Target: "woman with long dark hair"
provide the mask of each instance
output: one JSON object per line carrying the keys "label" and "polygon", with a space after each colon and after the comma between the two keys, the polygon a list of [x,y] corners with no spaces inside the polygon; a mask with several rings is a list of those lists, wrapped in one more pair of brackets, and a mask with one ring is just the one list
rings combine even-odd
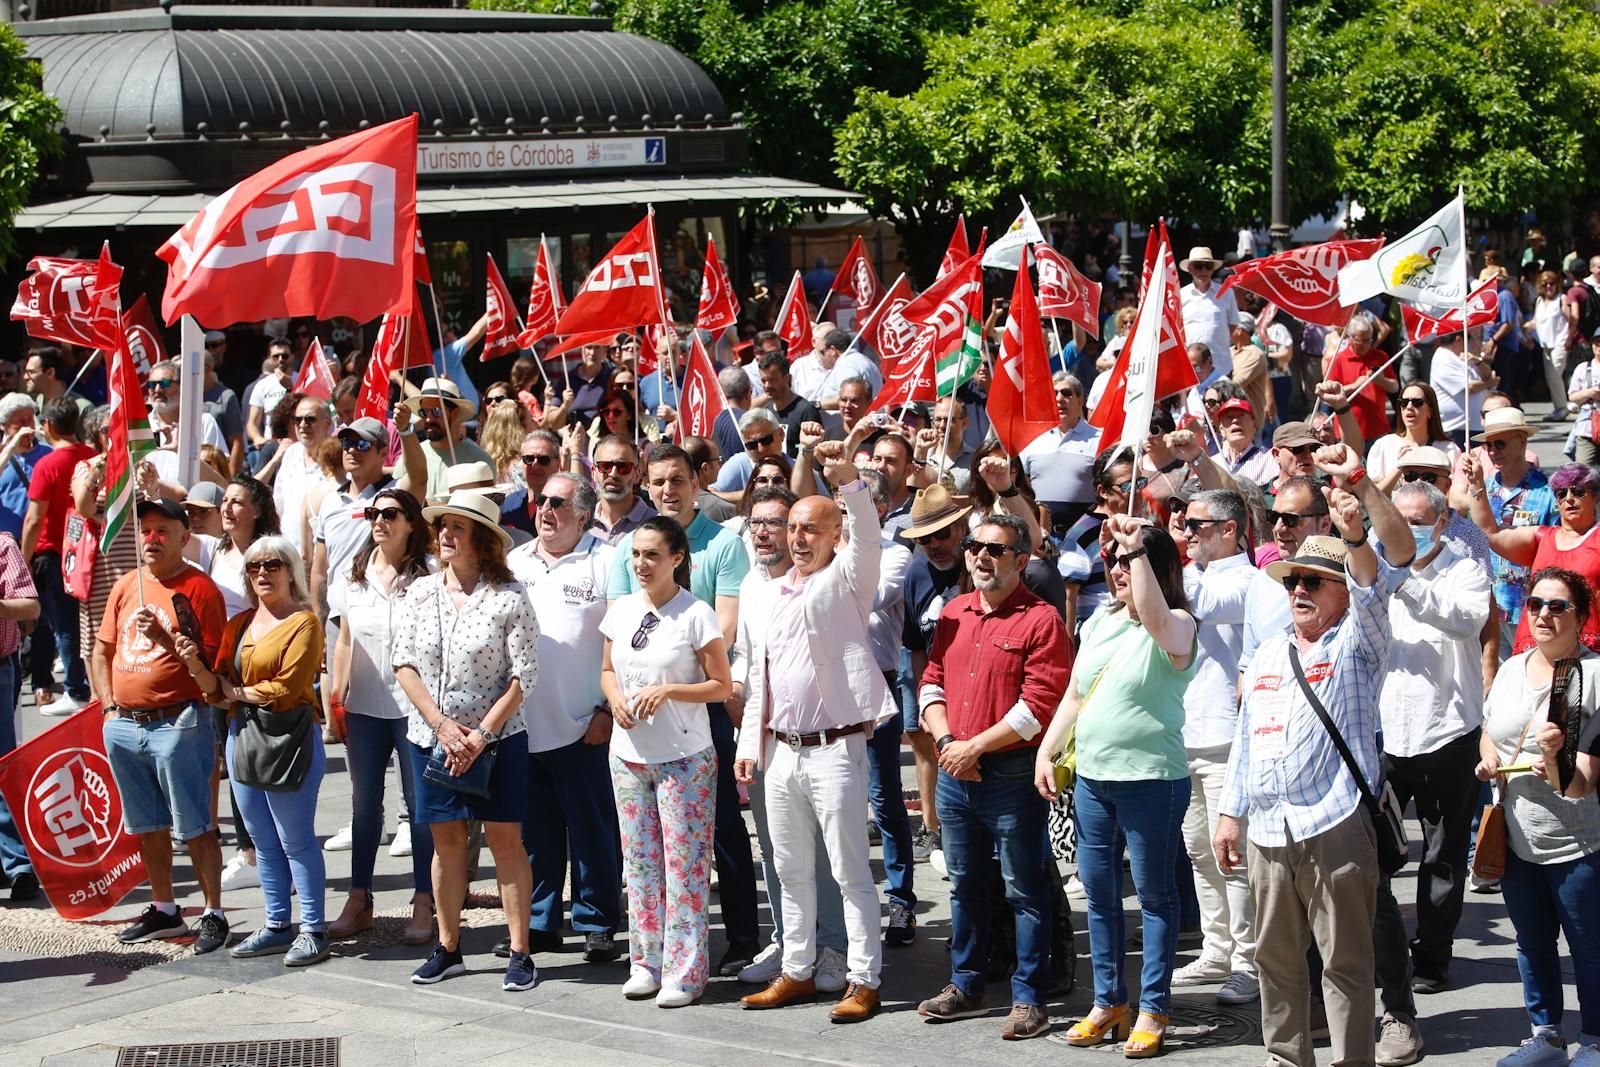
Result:
{"label": "woman with long dark hair", "polygon": [[1426,381],[1414,380],[1402,387],[1397,403],[1398,409],[1393,433],[1380,437],[1370,445],[1365,462],[1368,474],[1384,493],[1391,493],[1401,478],[1400,466],[1404,456],[1415,448],[1430,446],[1443,451],[1453,465],[1461,450],[1446,434],[1442,424],[1437,395],[1432,386]]}

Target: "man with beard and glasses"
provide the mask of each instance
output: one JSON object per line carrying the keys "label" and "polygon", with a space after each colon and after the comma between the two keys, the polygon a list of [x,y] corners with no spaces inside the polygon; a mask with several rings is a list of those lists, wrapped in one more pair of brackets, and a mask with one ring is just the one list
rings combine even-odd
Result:
{"label": "man with beard and glasses", "polygon": [[651,503],[637,495],[636,490],[643,476],[639,452],[634,443],[619,435],[608,435],[600,439],[594,450],[593,466],[599,499],[593,518],[593,533],[601,540],[614,546],[656,512]]}

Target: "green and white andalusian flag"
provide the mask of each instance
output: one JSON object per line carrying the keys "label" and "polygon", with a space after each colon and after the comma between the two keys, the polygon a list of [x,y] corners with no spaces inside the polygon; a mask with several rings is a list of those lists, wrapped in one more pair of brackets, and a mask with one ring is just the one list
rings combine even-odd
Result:
{"label": "green and white andalusian flag", "polygon": [[985,249],[981,240],[977,251],[942,277],[901,311],[902,318],[914,325],[932,329],[936,391],[939,397],[951,395],[962,384],[973,377],[981,364],[982,351],[983,291],[982,259]]}
{"label": "green and white andalusian flag", "polygon": [[109,355],[111,360],[109,388],[110,410],[108,425],[109,439],[106,474],[106,519],[100,542],[101,552],[109,551],[117,535],[135,510],[135,475],[139,462],[157,448],[132,360],[124,339]]}

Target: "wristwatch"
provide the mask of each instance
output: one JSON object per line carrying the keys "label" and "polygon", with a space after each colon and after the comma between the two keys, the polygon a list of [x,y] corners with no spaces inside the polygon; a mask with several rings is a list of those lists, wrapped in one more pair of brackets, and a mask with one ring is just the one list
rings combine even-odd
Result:
{"label": "wristwatch", "polygon": [[936,752],[942,753],[945,748],[948,744],[953,743],[956,739],[953,734],[947,733],[938,739],[936,743]]}
{"label": "wristwatch", "polygon": [[488,744],[493,744],[499,740],[499,735],[491,732],[487,730],[480,725],[476,731],[481,738]]}
{"label": "wristwatch", "polygon": [[999,492],[998,496],[1002,498],[1014,498],[1020,495],[1020,489],[1014,484],[1007,489]]}

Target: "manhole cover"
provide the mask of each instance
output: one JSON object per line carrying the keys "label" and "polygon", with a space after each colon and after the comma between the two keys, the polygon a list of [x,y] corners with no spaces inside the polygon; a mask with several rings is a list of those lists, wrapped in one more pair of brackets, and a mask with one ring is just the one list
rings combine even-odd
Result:
{"label": "manhole cover", "polygon": [[116,1067],[339,1067],[339,1037],[135,1046],[120,1049]]}
{"label": "manhole cover", "polygon": [[[1261,1035],[1258,1012],[1237,1010],[1217,1005],[1175,1003],[1170,1008],[1170,1020],[1165,1048],[1174,1051],[1189,1049],[1250,1044],[1260,1045]],[[1045,1039],[1064,1044],[1066,1028],[1078,1020],[1075,1016],[1065,1025],[1047,1035]],[[1122,1054],[1122,1042],[1108,1041],[1094,1049]]]}

